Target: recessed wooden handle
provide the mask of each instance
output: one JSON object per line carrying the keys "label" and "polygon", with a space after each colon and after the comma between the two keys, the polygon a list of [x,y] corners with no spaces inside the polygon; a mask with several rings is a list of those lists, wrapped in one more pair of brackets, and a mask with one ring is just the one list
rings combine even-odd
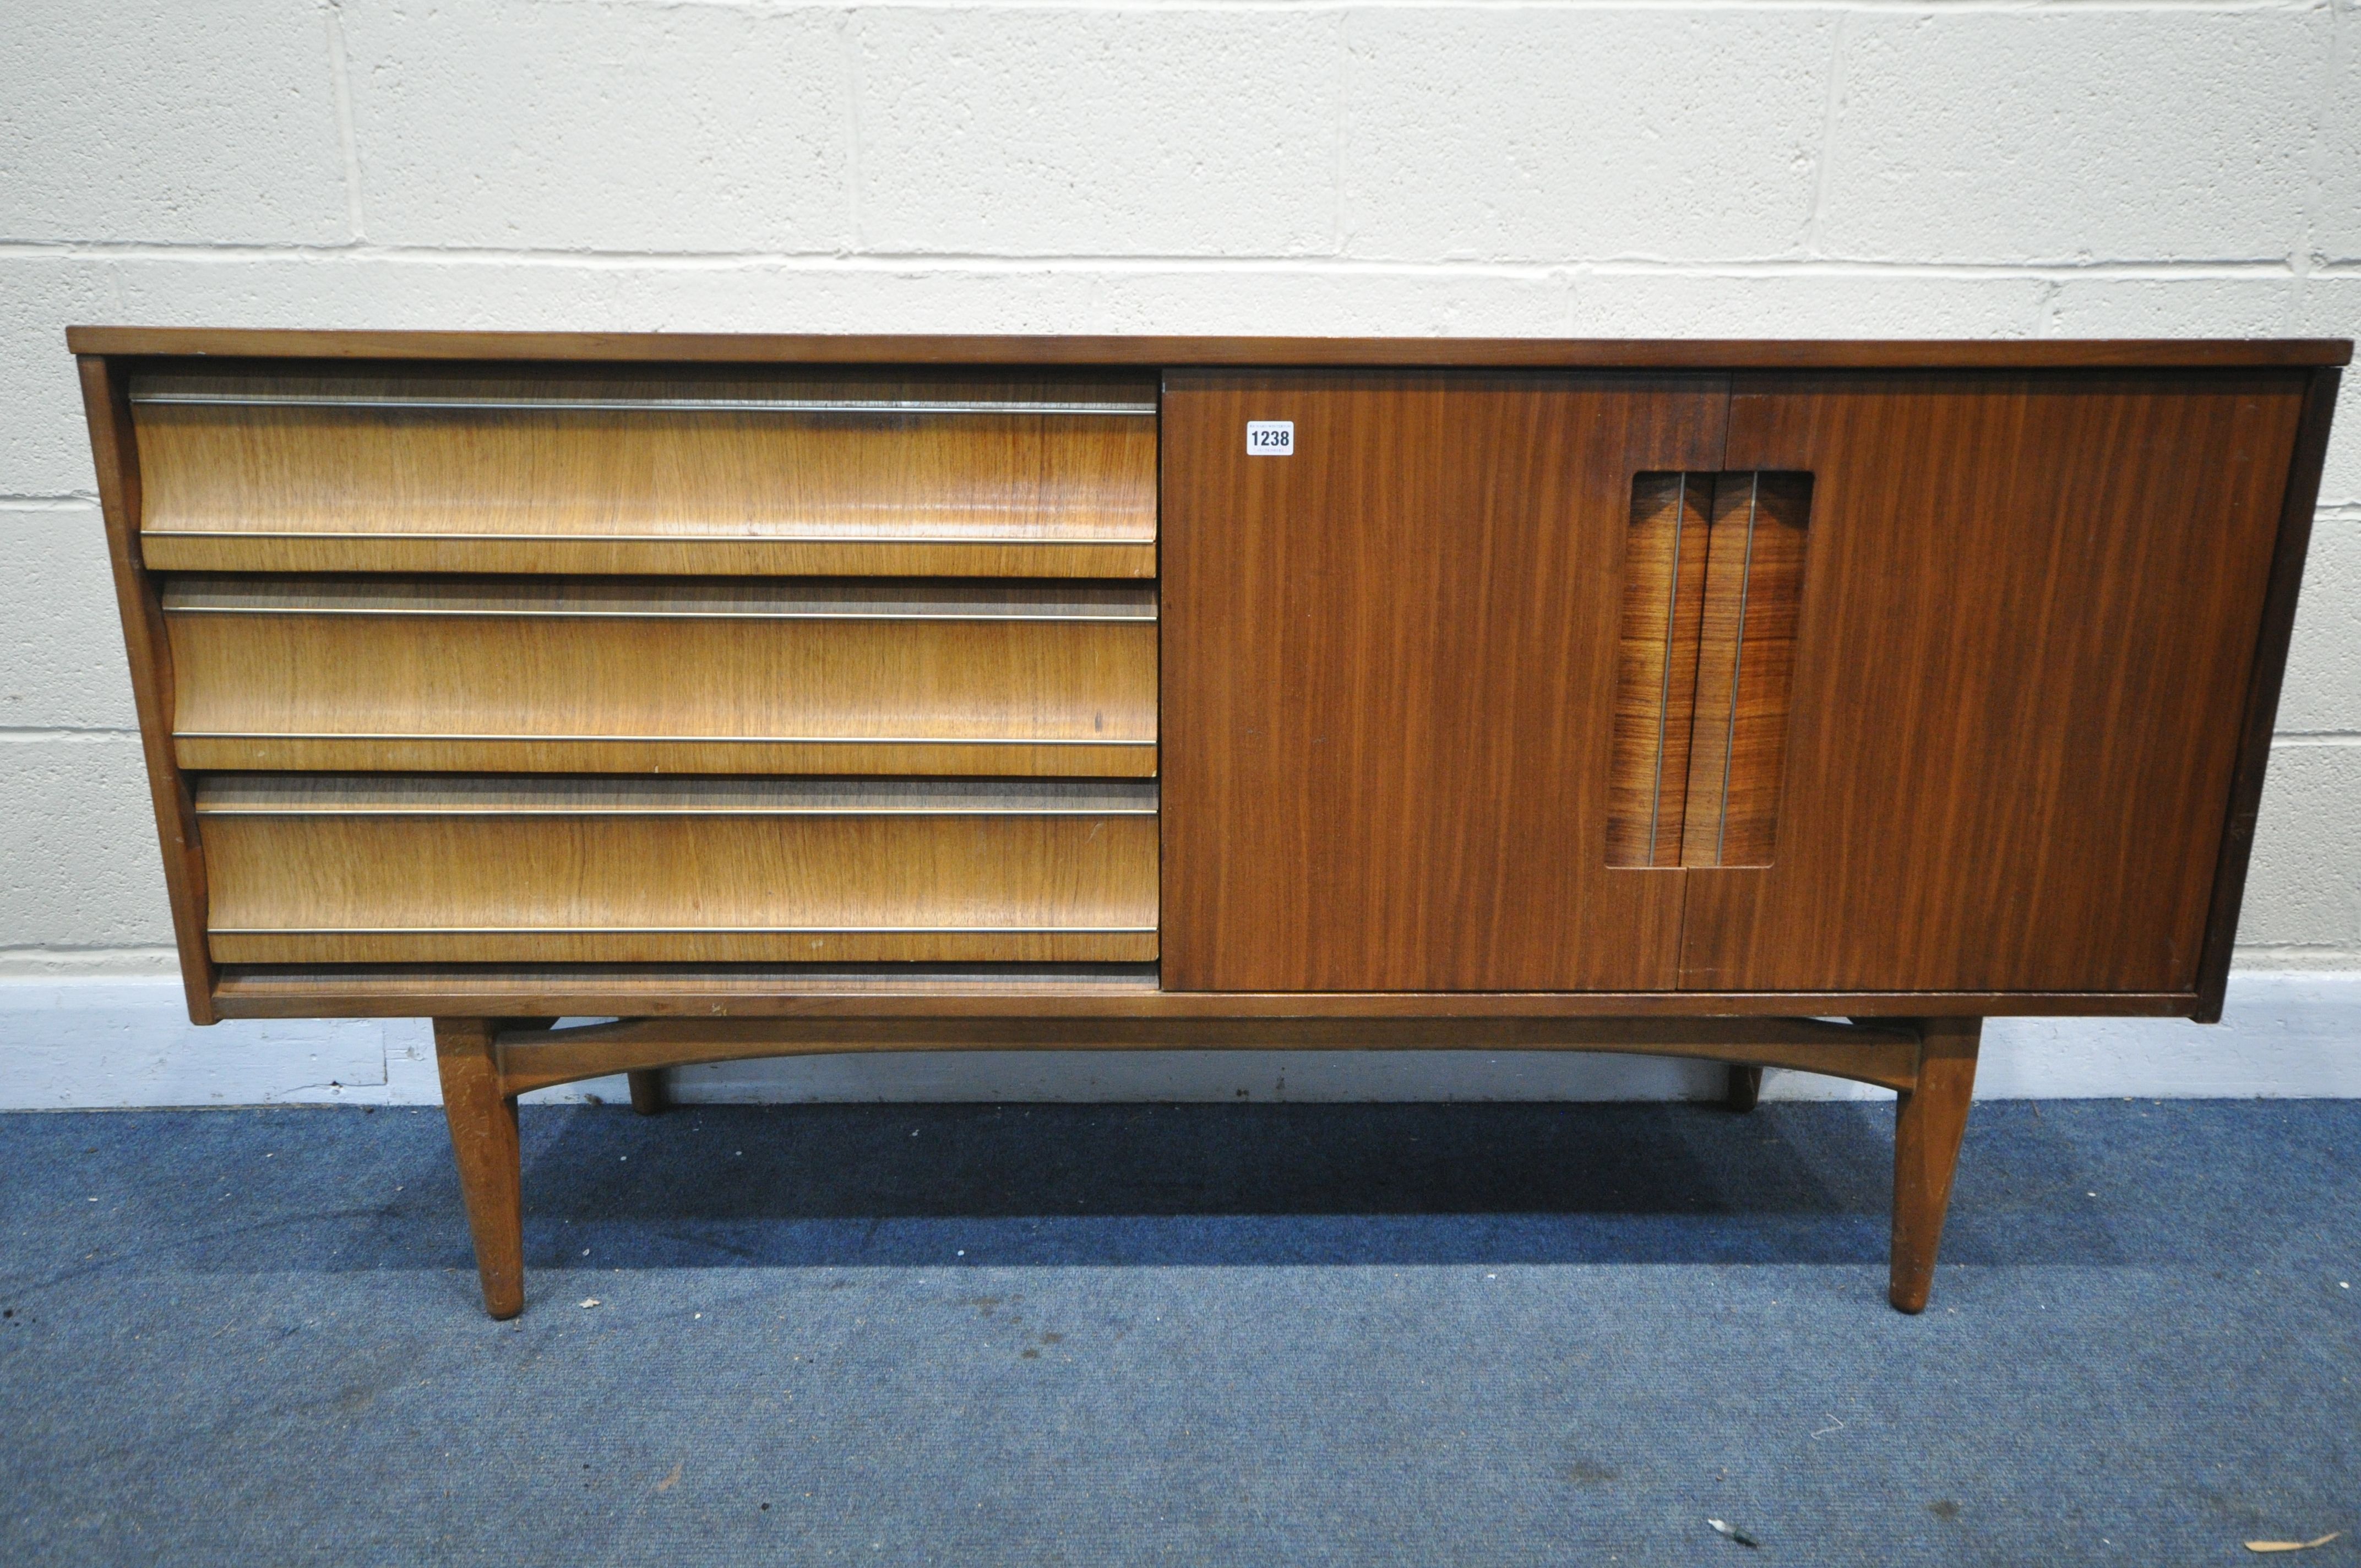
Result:
{"label": "recessed wooden handle", "polygon": [[1692,867],[1768,865],[1773,854],[1782,781],[1810,488],[1807,474],[1760,472],[1717,477],[1692,721],[1681,865]]}
{"label": "recessed wooden handle", "polygon": [[1775,840],[1811,482],[1808,473],[1642,473],[1635,477],[1627,546],[1609,842],[1609,865],[1695,868],[1769,864]]}
{"label": "recessed wooden handle", "polygon": [[1708,561],[1707,536],[1713,476],[1684,473],[1642,473],[1634,480],[1631,521],[1627,536],[1610,812],[1609,864],[1633,866],[1676,866],[1680,863],[1703,589]]}

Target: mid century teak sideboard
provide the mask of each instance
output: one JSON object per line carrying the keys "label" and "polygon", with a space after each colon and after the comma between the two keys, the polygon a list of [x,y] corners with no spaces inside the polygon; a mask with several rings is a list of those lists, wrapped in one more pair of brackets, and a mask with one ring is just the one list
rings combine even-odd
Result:
{"label": "mid century teak sideboard", "polygon": [[1766,1064],[1898,1090],[1890,1299],[1910,1312],[1927,1301],[1985,1015],[2052,1013],[2218,1017],[2345,341],[1818,343],[506,334],[72,329],[192,1017],[429,1015],[489,1310],[522,1307],[518,1093],[617,1070],[653,1109],[664,1067],[747,1056],[881,1049],[1278,1046],[1601,1049],[1724,1061],[1741,1105]]}

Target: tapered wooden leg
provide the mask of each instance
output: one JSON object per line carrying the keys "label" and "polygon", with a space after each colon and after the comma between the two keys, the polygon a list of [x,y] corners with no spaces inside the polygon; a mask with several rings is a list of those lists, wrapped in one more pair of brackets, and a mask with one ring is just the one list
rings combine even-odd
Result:
{"label": "tapered wooden leg", "polygon": [[487,1310],[495,1320],[515,1317],[522,1308],[521,1159],[515,1097],[502,1092],[494,1045],[498,1021],[485,1018],[436,1018],[434,1023],[445,1107],[472,1235]]}
{"label": "tapered wooden leg", "polygon": [[1900,1092],[1897,1107],[1889,1298],[1894,1308],[1915,1314],[1927,1303],[1960,1149],[1969,1113],[1982,1025],[1979,1018],[1925,1019],[1916,1088]]}
{"label": "tapered wooden leg", "polygon": [[1758,1103],[1763,1072],[1763,1068],[1732,1064],[1727,1068],[1725,1103],[1728,1109],[1740,1113],[1751,1112]]}
{"label": "tapered wooden leg", "polygon": [[654,1115],[667,1109],[668,1103],[662,1069],[631,1069],[627,1073],[631,1108],[641,1115]]}

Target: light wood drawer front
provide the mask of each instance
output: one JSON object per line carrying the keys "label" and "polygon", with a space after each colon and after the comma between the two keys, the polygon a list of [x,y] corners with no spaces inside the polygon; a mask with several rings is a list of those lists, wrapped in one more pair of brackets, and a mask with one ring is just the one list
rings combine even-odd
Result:
{"label": "light wood drawer front", "polygon": [[197,806],[210,884],[210,952],[221,963],[774,961],[1145,961],[1157,956],[1158,848],[1155,785],[1115,782],[719,780],[654,784],[628,780],[396,779],[303,775],[222,777],[201,787]]}
{"label": "light wood drawer front", "polygon": [[187,769],[866,773],[1149,776],[1156,773],[1158,710],[1156,591],[1148,586],[820,582],[778,585],[192,578],[176,580],[163,596],[176,684],[175,752]]}
{"label": "light wood drawer front", "polygon": [[142,551],[149,570],[909,575],[1143,577],[1155,576],[1158,387],[1153,379],[908,378],[857,374],[733,379],[571,376],[532,379],[277,372],[137,376],[131,397],[142,471]]}

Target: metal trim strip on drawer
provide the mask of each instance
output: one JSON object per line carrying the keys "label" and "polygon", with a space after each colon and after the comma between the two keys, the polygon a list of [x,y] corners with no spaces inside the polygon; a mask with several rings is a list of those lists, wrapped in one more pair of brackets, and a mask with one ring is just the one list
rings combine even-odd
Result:
{"label": "metal trim strip on drawer", "polygon": [[171,529],[142,525],[143,540],[211,539],[272,541],[520,543],[523,543],[766,544],[889,544],[1070,547],[1113,546],[1135,547],[1157,543],[1153,534],[1091,535],[1048,533],[1027,535],[814,532],[723,533],[706,530],[664,533],[522,532],[464,532],[443,531],[294,531],[266,527],[208,530]]}
{"label": "metal trim strip on drawer", "polygon": [[160,598],[166,615],[218,615],[675,620],[766,620],[1105,624],[1153,624],[1158,619],[1158,592],[1152,586],[969,586],[949,590],[939,581],[818,579],[787,589],[739,583],[664,584],[593,580],[494,582],[407,577],[389,584],[340,578],[205,575],[175,578]]}
{"label": "metal trim strip on drawer", "polygon": [[1159,807],[1159,785],[1154,781],[822,779],[818,778],[660,780],[635,777],[542,778],[510,775],[437,775],[390,780],[381,774],[215,774],[199,782],[193,805],[200,817],[445,817],[596,818],[656,817],[1155,817]]}
{"label": "metal trim strip on drawer", "polygon": [[1159,742],[1154,739],[961,737],[930,736],[917,737],[838,736],[821,737],[653,735],[488,734],[455,732],[400,732],[225,731],[177,729],[171,732],[175,740],[374,742],[416,744],[515,743],[523,744],[729,745],[1098,748],[1130,751],[1155,748]]}
{"label": "metal trim strip on drawer", "polygon": [[1153,935],[1160,928],[1154,926],[850,926],[776,927],[698,926],[695,927],[577,926],[287,927],[211,927],[208,935],[247,937],[289,936],[620,936],[709,935],[808,936],[844,935],[965,936],[969,935],[1030,936]]}
{"label": "metal trim strip on drawer", "polygon": [[324,987],[338,986],[395,994],[424,983],[450,994],[526,988],[623,988],[657,983],[721,992],[756,988],[766,993],[899,996],[981,992],[1053,998],[1086,994],[1151,995],[1160,988],[1156,963],[1116,960],[978,960],[948,962],[902,959],[807,962],[793,960],[691,962],[671,960],[565,962],[509,961],[452,965],[394,963],[340,964],[327,969],[312,965],[242,964],[229,967],[221,978],[225,991],[249,996],[315,994]]}
{"label": "metal trim strip on drawer", "polygon": [[129,399],[133,404],[255,408],[270,407],[473,411],[559,411],[747,412],[805,415],[985,415],[1153,418],[1160,411],[1156,402],[1073,402],[1047,400],[790,399],[463,399],[365,397],[344,398],[320,394],[134,392]]}

